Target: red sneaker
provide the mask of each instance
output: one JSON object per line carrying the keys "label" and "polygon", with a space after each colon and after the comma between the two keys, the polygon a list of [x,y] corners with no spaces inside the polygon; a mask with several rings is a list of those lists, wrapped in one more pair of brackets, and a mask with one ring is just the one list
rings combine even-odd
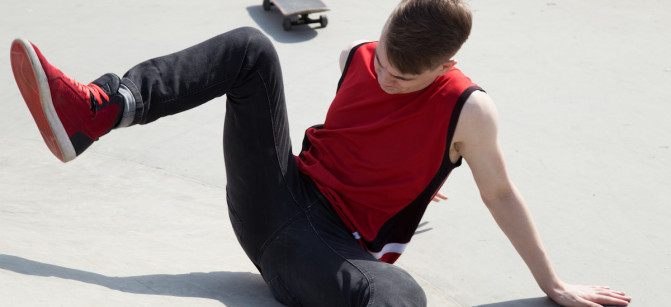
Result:
{"label": "red sneaker", "polygon": [[120,120],[123,110],[123,97],[117,93],[119,86],[119,79],[116,75],[108,74],[97,80],[105,79],[108,83],[102,84],[97,82],[84,85],[70,78],[48,62],[37,48],[26,40],[15,39],[11,47],[11,63],[15,79],[22,95],[36,123],[43,138],[51,152],[63,162],[68,162],[76,157],[101,136],[110,131]]}

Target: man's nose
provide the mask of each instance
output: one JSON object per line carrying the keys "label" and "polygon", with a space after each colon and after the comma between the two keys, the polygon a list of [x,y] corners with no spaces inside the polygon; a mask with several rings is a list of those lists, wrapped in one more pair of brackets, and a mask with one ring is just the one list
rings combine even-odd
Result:
{"label": "man's nose", "polygon": [[386,71],[382,71],[378,76],[379,83],[383,86],[392,86],[393,84],[393,79]]}

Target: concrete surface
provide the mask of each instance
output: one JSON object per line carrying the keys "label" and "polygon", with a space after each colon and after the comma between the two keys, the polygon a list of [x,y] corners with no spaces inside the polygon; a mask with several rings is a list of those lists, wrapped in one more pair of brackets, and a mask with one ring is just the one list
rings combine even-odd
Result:
{"label": "concrete surface", "polygon": [[[120,74],[142,60],[176,51],[237,26],[258,26],[274,40],[283,64],[294,148],[298,148],[304,129],[323,120],[339,79],[338,57],[341,47],[356,39],[376,39],[396,0],[330,0],[329,27],[283,32],[279,12],[263,12],[260,1],[86,1],[2,0],[0,38],[7,48],[0,65],[0,103],[4,116],[0,123],[0,306],[277,306],[260,277],[244,255],[231,230],[225,207],[225,179],[221,145],[224,108],[223,98],[151,125],[113,131],[72,163],[62,164],[45,147],[15,84],[9,64],[9,47],[13,38],[23,37],[36,43],[52,63],[79,81],[89,81],[108,71]],[[631,306],[661,306],[671,284],[671,188],[671,93],[671,1],[470,0],[474,15],[473,34],[457,57],[459,67],[490,94],[499,107],[502,144],[511,175],[528,202],[556,271],[568,282],[606,285],[629,292],[634,299]],[[416,276],[427,290],[432,306],[551,306],[482,204],[467,167],[457,168],[442,190],[451,199],[430,206],[420,232],[398,263]]]}

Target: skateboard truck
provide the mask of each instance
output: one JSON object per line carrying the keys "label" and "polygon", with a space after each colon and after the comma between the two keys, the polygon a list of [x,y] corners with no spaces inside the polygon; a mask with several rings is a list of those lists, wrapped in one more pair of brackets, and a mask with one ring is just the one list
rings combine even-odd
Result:
{"label": "skateboard truck", "polygon": [[293,20],[289,17],[285,17],[283,23],[283,28],[287,31],[291,30],[291,27],[295,25],[301,25],[313,23],[319,23],[322,28],[326,27],[328,23],[328,19],[326,15],[320,15],[318,19],[310,18],[308,13],[304,14],[299,14],[297,20]]}
{"label": "skateboard truck", "polygon": [[283,23],[283,27],[285,31],[290,31],[293,26],[298,25],[305,25],[313,23],[319,23],[322,28],[326,27],[328,23],[328,18],[324,15],[320,15],[319,18],[312,18],[308,15],[312,13],[323,12],[329,10],[321,0],[263,0],[263,9],[268,12],[273,6],[277,7],[284,16]]}

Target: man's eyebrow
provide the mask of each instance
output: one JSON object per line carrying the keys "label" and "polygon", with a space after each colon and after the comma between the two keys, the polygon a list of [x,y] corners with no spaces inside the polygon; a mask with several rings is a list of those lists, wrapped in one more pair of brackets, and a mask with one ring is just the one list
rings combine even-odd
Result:
{"label": "man's eyebrow", "polygon": [[[398,75],[391,74],[391,76],[398,80],[407,81],[413,80],[413,78],[409,78],[401,76],[396,76]],[[377,49],[376,47],[374,51],[375,57],[375,59],[380,67],[385,68],[381,63],[379,60]]]}

